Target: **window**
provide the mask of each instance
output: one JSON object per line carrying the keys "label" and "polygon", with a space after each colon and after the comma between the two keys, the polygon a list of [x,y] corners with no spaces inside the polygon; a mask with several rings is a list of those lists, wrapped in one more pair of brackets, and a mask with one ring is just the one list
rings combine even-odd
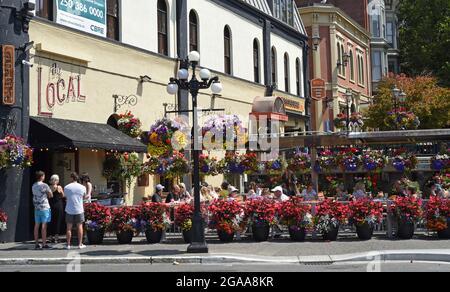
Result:
{"label": "window", "polygon": [[254,82],[259,83],[260,83],[260,61],[259,44],[257,39],[255,39],[253,43],[253,51],[254,77]]}
{"label": "window", "polygon": [[118,40],[119,40],[120,36],[119,35],[119,0],[108,0],[107,3],[107,37],[111,39]]}
{"label": "window", "polygon": [[386,39],[389,45],[390,43],[391,47],[394,47],[394,26],[393,22],[389,21],[391,22],[387,22],[386,27]]}
{"label": "window", "polygon": [[345,72],[343,61],[343,55],[344,53],[343,46],[339,41],[337,44],[337,50],[338,66],[338,74],[340,75],[344,75],[344,70]]}
{"label": "window", "polygon": [[353,50],[350,50],[349,54],[350,56],[350,61],[349,59],[350,65],[350,80],[354,81],[355,79],[354,63],[354,59]]}
{"label": "window", "polygon": [[190,51],[198,51],[199,53],[199,46],[198,31],[199,33],[198,24],[198,20],[196,12],[192,9],[189,15],[189,37],[190,37],[189,41],[189,45]]}
{"label": "window", "polygon": [[375,37],[381,37],[381,18],[380,11],[378,6],[374,5],[372,8],[371,19],[371,24],[372,36]]}
{"label": "window", "polygon": [[289,57],[288,53],[285,53],[284,58],[284,76],[285,90],[286,92],[290,92],[290,74],[289,61]]}
{"label": "window", "polygon": [[344,59],[343,55],[345,54],[344,46],[345,45],[341,44],[341,65],[342,63],[341,70],[341,76],[342,74],[345,78],[346,72],[346,67],[344,65]]}
{"label": "window", "polygon": [[361,85],[365,85],[364,68],[364,60],[362,55],[358,54],[357,58],[358,62],[358,83]]}
{"label": "window", "polygon": [[224,30],[224,72],[227,74],[232,74],[232,37],[230,29],[227,25]]}
{"label": "window", "polygon": [[393,1],[391,0],[385,0],[385,6],[387,10],[392,10],[393,5]]}
{"label": "window", "polygon": [[158,53],[164,55],[168,56],[168,14],[167,5],[165,1],[166,0],[158,0],[157,11],[158,33]]}
{"label": "window", "polygon": [[272,84],[276,84],[277,82],[277,57],[276,48],[274,47],[272,47],[271,58],[272,76]]}
{"label": "window", "polygon": [[51,0],[36,0],[36,16],[50,20],[53,20],[53,1]]}
{"label": "window", "polygon": [[381,52],[379,51],[374,51],[372,54],[372,77],[374,81],[378,81],[381,80],[382,76],[382,67]]}
{"label": "window", "polygon": [[296,91],[298,96],[302,96],[301,91],[301,86],[300,88],[301,80],[301,74],[302,70],[301,67],[300,60],[298,57],[296,60]]}
{"label": "window", "polygon": [[274,17],[292,26],[294,25],[294,19],[295,7],[294,0],[273,0],[273,13]]}

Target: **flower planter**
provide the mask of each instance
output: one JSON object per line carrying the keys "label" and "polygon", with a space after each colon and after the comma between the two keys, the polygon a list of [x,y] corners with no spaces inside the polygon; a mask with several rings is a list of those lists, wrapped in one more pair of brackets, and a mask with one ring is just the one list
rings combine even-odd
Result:
{"label": "flower planter", "polygon": [[294,226],[290,227],[289,228],[289,232],[291,240],[297,242],[301,242],[305,241],[306,235],[306,230],[307,229]]}
{"label": "flower planter", "polygon": [[104,229],[98,229],[96,230],[88,230],[87,232],[88,244],[91,245],[99,245],[103,244],[104,236]]}
{"label": "flower planter", "polygon": [[448,218],[447,221],[447,229],[442,231],[439,231],[438,234],[438,238],[441,239],[450,239],[450,218]]}
{"label": "flower planter", "polygon": [[397,236],[400,239],[412,239],[414,235],[415,230],[415,226],[414,222],[409,221],[405,220],[401,220],[399,223],[398,227]]}
{"label": "flower planter", "polygon": [[156,231],[152,229],[147,229],[145,232],[147,243],[152,244],[156,244],[161,242],[163,230],[157,230]]}
{"label": "flower planter", "polygon": [[337,241],[339,230],[339,226],[335,227],[333,226],[329,226],[330,230],[322,235],[324,241]]}
{"label": "flower planter", "polygon": [[192,239],[193,233],[192,229],[188,230],[182,232],[184,241],[186,243],[192,243]]}
{"label": "flower planter", "polygon": [[228,243],[233,241],[234,239],[235,233],[231,233],[231,234],[224,231],[218,230],[217,233],[220,241],[223,242]]}
{"label": "flower planter", "polygon": [[124,231],[122,232],[118,232],[116,235],[117,239],[119,244],[123,245],[124,244],[129,244],[132,242],[134,235],[133,231]]}
{"label": "flower planter", "polygon": [[364,224],[362,225],[356,225],[357,234],[359,239],[362,240],[371,240],[373,236],[374,226],[369,224]]}
{"label": "flower planter", "polygon": [[258,242],[260,242],[267,241],[269,237],[270,232],[270,228],[269,224],[265,223],[263,224],[254,224],[252,225],[252,229],[253,239]]}

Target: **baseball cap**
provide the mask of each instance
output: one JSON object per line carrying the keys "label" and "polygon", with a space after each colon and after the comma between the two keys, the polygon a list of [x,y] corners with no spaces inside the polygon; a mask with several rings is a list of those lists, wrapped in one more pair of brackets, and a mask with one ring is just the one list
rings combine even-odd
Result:
{"label": "baseball cap", "polygon": [[239,190],[233,186],[230,186],[229,189],[230,194],[231,193],[235,192],[239,192]]}
{"label": "baseball cap", "polygon": [[277,187],[273,189],[272,188],[272,192],[277,192],[278,191],[283,192],[283,188],[280,186]]}
{"label": "baseball cap", "polygon": [[165,188],[163,185],[159,184],[156,186],[156,190],[159,191],[166,189]]}

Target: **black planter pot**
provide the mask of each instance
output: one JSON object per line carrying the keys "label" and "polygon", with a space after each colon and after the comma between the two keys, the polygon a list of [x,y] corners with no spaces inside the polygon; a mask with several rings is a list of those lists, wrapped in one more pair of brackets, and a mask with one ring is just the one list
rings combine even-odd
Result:
{"label": "black planter pot", "polygon": [[270,228],[269,224],[265,223],[267,224],[254,224],[252,225],[252,229],[253,239],[257,242],[263,242],[268,240],[270,232]]}
{"label": "black planter pot", "polygon": [[326,241],[337,241],[338,236],[339,232],[339,226],[340,228],[339,224],[337,227],[331,226],[329,231],[323,234],[323,240]]}
{"label": "black planter pot", "polygon": [[234,239],[235,233],[232,233],[230,234],[226,232],[218,230],[217,233],[220,241],[223,242],[228,243],[233,241]]}
{"label": "black planter pot", "polygon": [[450,217],[447,221],[447,229],[442,231],[439,231],[438,234],[438,238],[441,239],[450,239]]}
{"label": "black planter pot", "polygon": [[192,236],[193,236],[192,234],[193,232],[191,228],[190,230],[181,232],[183,233],[183,238],[185,243],[192,243]]}
{"label": "black planter pot", "polygon": [[306,238],[306,230],[305,228],[293,227],[289,227],[289,231],[290,237],[291,240],[297,242],[304,242]]}
{"label": "black planter pot", "polygon": [[157,230],[156,231],[152,229],[147,229],[145,232],[147,243],[152,244],[156,244],[161,242],[163,230]]}
{"label": "black planter pot", "polygon": [[361,240],[371,240],[373,236],[374,226],[369,224],[364,224],[362,225],[357,225],[356,227],[358,238]]}
{"label": "black planter pot", "polygon": [[408,239],[412,239],[414,235],[415,230],[415,226],[414,222],[412,222],[405,220],[403,220],[399,222],[397,236],[399,239],[403,239],[407,240]]}
{"label": "black planter pot", "polygon": [[117,239],[119,244],[129,244],[132,242],[134,235],[133,231],[125,231],[123,232],[118,232],[116,235]]}
{"label": "black planter pot", "polygon": [[100,230],[91,231],[93,230],[88,230],[87,233],[88,244],[91,245],[99,245],[103,244],[104,236],[104,232],[106,232],[102,229],[98,229]]}

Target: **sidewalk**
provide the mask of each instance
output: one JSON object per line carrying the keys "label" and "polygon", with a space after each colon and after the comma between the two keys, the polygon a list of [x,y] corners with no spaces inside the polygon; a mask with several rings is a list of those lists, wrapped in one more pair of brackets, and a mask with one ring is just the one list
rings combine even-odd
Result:
{"label": "sidewalk", "polygon": [[[115,238],[106,238],[104,245],[96,246],[90,246],[86,249],[81,251],[77,250],[68,251],[64,249],[64,244],[55,245],[53,250],[43,251],[35,251],[33,243],[0,244],[0,265],[25,264],[65,264],[71,262],[74,256],[79,256],[83,264],[96,263],[190,263],[204,264],[219,263],[330,263],[342,261],[371,261],[376,254],[379,260],[435,261],[450,262],[450,241],[440,241],[434,238],[421,235],[414,239],[403,241],[387,240],[382,236],[376,237],[370,241],[360,241],[353,236],[345,237],[336,242],[307,241],[302,243],[293,242],[286,238],[257,243],[247,240],[225,244],[221,243],[215,238],[208,239],[209,254],[192,255],[186,253],[187,245],[178,239],[169,239],[167,243],[148,245],[143,237],[135,238],[132,245],[117,245]],[[366,255],[371,251],[371,256]]]}

